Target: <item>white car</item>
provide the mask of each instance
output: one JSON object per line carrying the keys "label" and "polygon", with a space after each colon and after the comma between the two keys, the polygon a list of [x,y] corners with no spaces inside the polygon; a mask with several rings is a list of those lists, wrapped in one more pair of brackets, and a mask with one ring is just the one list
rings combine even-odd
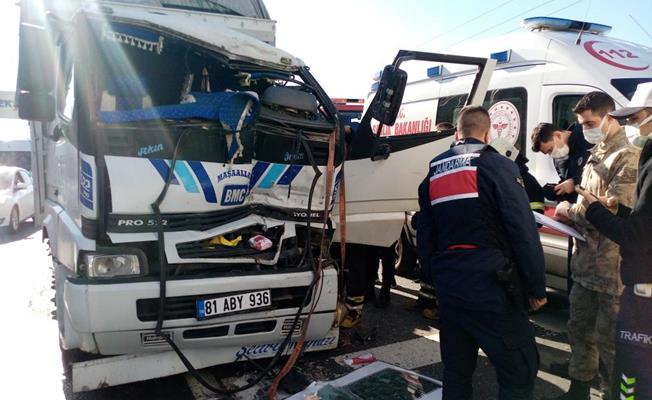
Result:
{"label": "white car", "polygon": [[0,166],[0,227],[6,227],[12,232],[17,232],[21,222],[34,216],[34,205],[32,180],[30,174],[27,170],[16,167]]}

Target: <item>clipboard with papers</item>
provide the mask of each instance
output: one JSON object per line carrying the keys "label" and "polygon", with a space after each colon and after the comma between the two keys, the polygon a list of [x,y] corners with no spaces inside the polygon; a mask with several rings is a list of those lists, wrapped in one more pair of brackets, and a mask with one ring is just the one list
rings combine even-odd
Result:
{"label": "clipboard with papers", "polygon": [[562,223],[542,214],[533,211],[534,216],[537,223],[555,230],[584,242],[586,242],[586,240],[578,231],[571,227]]}

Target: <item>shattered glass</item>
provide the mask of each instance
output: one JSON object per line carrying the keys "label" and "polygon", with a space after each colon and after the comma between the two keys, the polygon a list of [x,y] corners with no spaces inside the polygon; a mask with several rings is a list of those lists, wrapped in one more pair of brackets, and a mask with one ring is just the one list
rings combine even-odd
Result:
{"label": "shattered glass", "polygon": [[318,395],[321,400],[416,400],[421,399],[425,395],[441,387],[438,383],[424,378],[412,372],[398,370],[391,368],[387,368],[360,379],[343,387],[339,388],[328,385],[318,391]]}

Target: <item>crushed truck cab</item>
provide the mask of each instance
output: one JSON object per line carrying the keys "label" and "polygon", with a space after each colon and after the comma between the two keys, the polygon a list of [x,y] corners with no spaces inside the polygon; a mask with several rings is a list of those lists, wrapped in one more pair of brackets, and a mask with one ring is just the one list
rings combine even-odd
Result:
{"label": "crushed truck cab", "polygon": [[[311,351],[336,347],[335,311],[338,293],[338,273],[332,262],[319,259],[322,247],[330,242],[329,205],[342,161],[341,134],[334,106],[301,60],[273,46],[275,25],[264,12],[258,18],[219,13],[112,2],[64,4],[54,1],[45,13],[29,1],[21,3],[21,46],[18,84],[20,117],[32,121],[37,189],[37,218],[42,221],[52,252],[61,347],[109,357],[73,367],[73,389],[87,390],[186,371],[178,360],[166,367],[145,372],[110,375],[126,359],[175,358],[168,341],[172,341],[198,367],[243,360],[251,354],[270,357],[287,338],[285,353],[303,332]],[[90,372],[99,365],[107,367],[98,376]],[[241,350],[264,345],[266,350]]]}
{"label": "crushed truck cab", "polygon": [[[21,2],[20,50],[17,92],[20,118],[31,121],[36,220],[42,224],[52,252],[60,342],[62,350],[79,349],[94,356],[72,365],[72,390],[81,391],[186,372],[183,356],[196,368],[262,357],[277,359],[296,350],[312,351],[336,348],[338,340],[336,313],[341,271],[328,252],[336,228],[344,232],[345,214],[331,218],[335,198],[345,199],[338,191],[345,157],[375,157],[379,136],[370,129],[371,114],[393,122],[406,81],[382,79],[385,88],[350,142],[349,154],[345,154],[344,134],[335,105],[300,59],[274,47],[274,25],[260,1],[238,2],[232,8],[205,1],[205,9],[184,9],[154,0],[133,2],[70,2],[25,0]],[[488,60],[401,51],[388,70],[403,78],[406,74],[397,67],[406,60],[447,61],[474,64],[479,72],[471,84],[470,100],[483,95],[493,65]],[[359,173],[374,175],[363,167]]]}

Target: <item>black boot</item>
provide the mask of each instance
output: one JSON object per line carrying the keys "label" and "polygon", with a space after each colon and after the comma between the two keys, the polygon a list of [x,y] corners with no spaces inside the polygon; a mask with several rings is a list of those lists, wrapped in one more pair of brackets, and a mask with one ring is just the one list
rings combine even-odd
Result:
{"label": "black boot", "polygon": [[570,388],[568,392],[560,396],[555,398],[555,400],[590,400],[590,381],[581,381],[572,379]]}
{"label": "black boot", "polygon": [[372,304],[376,304],[377,300],[375,290],[373,283],[369,285],[368,284],[365,291],[364,302],[367,303]]}
{"label": "black boot", "polygon": [[377,297],[377,300],[375,305],[380,308],[385,308],[389,306],[390,300],[390,284],[385,285],[384,283],[381,287],[381,288]]}

